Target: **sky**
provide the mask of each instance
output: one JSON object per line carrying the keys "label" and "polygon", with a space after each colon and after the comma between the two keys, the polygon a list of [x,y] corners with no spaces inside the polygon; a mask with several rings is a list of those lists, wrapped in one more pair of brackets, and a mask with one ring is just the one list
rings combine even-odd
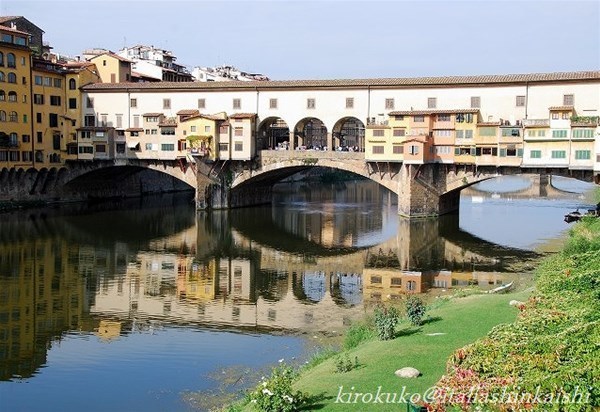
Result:
{"label": "sky", "polygon": [[600,70],[600,1],[525,0],[521,1],[340,1],[273,1],[93,0],[0,0],[0,15],[22,15],[45,31],[45,38],[57,53],[75,56],[88,48],[99,47],[117,51],[126,45],[145,44],[171,50],[179,63],[190,67],[229,64],[245,71],[262,73],[274,80],[404,77]]}

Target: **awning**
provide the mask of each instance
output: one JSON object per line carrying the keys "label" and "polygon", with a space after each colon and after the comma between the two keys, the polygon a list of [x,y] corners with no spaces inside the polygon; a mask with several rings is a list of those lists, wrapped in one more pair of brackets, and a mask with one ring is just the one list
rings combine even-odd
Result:
{"label": "awning", "polygon": [[138,150],[140,149],[140,145],[139,142],[127,142],[127,145],[129,149],[134,150]]}

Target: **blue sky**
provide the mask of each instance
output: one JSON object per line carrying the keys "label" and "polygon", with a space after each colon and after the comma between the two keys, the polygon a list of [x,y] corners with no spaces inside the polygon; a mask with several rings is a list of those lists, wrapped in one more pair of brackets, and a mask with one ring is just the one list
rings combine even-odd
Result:
{"label": "blue sky", "polygon": [[45,38],[58,52],[76,56],[85,48],[102,47],[116,51],[125,45],[148,44],[172,50],[180,63],[188,66],[230,64],[244,70],[263,73],[276,80],[423,76],[436,75],[485,74],[594,70],[600,69],[600,1],[354,1],[254,1],[102,0],[53,1],[0,0],[0,14],[5,15],[23,15],[46,31]]}

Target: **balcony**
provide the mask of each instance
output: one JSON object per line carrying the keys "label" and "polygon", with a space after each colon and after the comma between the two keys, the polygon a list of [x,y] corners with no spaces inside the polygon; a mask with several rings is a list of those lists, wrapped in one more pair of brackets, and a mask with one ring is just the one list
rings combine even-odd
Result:
{"label": "balcony", "polygon": [[524,119],[521,124],[525,127],[549,127],[549,119]]}

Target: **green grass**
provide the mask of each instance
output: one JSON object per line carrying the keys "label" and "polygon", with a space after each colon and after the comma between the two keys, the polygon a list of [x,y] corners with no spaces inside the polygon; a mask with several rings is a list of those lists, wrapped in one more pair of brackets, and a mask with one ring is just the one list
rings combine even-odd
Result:
{"label": "green grass", "polygon": [[[376,393],[380,385],[382,392],[402,392],[402,386],[406,385],[406,392],[415,393],[422,393],[435,384],[445,372],[447,359],[457,349],[483,336],[497,324],[515,321],[518,310],[508,304],[511,299],[525,300],[530,292],[521,292],[501,295],[475,295],[450,300],[427,312],[429,319],[423,326],[417,328],[409,326],[407,321],[403,321],[398,330],[398,336],[392,341],[379,341],[372,338],[347,351],[351,359],[358,358],[359,367],[347,373],[335,373],[335,360],[331,358],[310,369],[303,371],[294,387],[318,398],[318,403],[310,406],[310,410],[320,409],[326,411],[404,410],[401,405],[347,404],[335,403],[341,385],[344,391],[365,392]],[[422,376],[415,379],[400,379],[393,374],[396,370],[407,366],[415,367],[421,371]],[[426,336],[432,333],[444,333],[444,335]]]}

